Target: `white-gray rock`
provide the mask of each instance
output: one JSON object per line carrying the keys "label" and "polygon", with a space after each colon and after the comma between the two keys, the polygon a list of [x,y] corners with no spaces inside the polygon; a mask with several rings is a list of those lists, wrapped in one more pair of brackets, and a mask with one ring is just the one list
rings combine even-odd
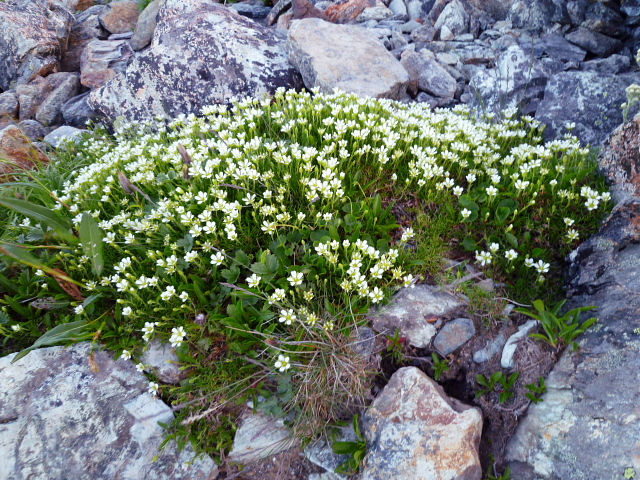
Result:
{"label": "white-gray rock", "polygon": [[162,1],[163,0],[154,0],[140,13],[134,33],[129,43],[134,52],[140,50],[150,44],[154,32],[157,24],[157,17]]}
{"label": "white-gray rock", "polygon": [[395,295],[390,304],[371,314],[369,318],[375,331],[388,335],[393,335],[396,329],[400,329],[401,335],[407,337],[409,344],[418,348],[424,348],[428,346],[436,332],[435,326],[427,321],[437,317],[446,315],[464,304],[461,300],[445,292],[438,292],[435,286],[424,285],[417,285],[413,288],[405,288]]}
{"label": "white-gray rock", "polygon": [[482,426],[482,415],[478,409],[467,406],[445,395],[441,387],[424,373],[415,367],[404,367],[395,373],[383,391],[366,411],[363,417],[363,433],[367,441],[367,453],[362,471],[362,480],[416,479],[443,480],[480,480],[482,476],[478,450]]}
{"label": "white-gray rock", "polygon": [[126,40],[103,40],[94,39],[87,43],[81,58],[81,82],[84,86],[95,89],[103,86],[110,80],[116,77],[117,73],[124,72],[127,66],[133,59],[134,53]]}
{"label": "white-gray rock", "polygon": [[540,322],[534,319],[530,319],[525,324],[521,325],[516,333],[510,336],[505,345],[502,352],[501,363],[502,368],[511,369],[515,367],[514,357],[519,341],[528,335]]}
{"label": "white-gray rock", "polygon": [[317,87],[323,92],[330,93],[337,89],[365,97],[398,99],[404,97],[409,81],[409,76],[398,60],[380,44],[374,33],[358,26],[332,24],[317,18],[310,18],[292,22],[288,42],[291,62],[301,73],[306,87],[310,89]]}
{"label": "white-gray rock", "polygon": [[243,464],[249,464],[276,454],[281,452],[293,446],[294,442],[292,438],[290,430],[284,426],[284,422],[262,414],[248,414],[241,422],[240,426],[236,432],[232,449],[227,458],[233,462]]}
{"label": "white-gray rock", "polygon": [[79,129],[74,127],[68,126],[62,126],[52,131],[44,137],[44,141],[53,147],[57,148],[64,142],[77,141],[82,134],[88,130]]}
{"label": "white-gray rock", "polygon": [[[460,0],[454,0],[447,4],[438,18],[434,26],[436,30],[446,27],[455,37],[469,32],[469,23],[470,17]],[[446,40],[442,38],[442,29],[441,32],[441,39]]]}
{"label": "white-gray rock", "polygon": [[190,444],[180,454],[172,441],[164,451],[158,450],[166,434],[157,421],[171,422],[174,415],[168,406],[147,392],[148,380],[128,361],[114,361],[110,353],[102,351],[91,352],[91,345],[87,342],[69,348],[55,347],[34,350],[12,365],[14,354],[0,359],[0,450],[4,453],[0,465],[0,478],[8,480],[40,479],[109,480],[117,479],[128,480],[154,479],[161,480],[208,480],[217,477],[217,465],[208,457],[198,457],[189,465],[195,454]]}
{"label": "white-gray rock", "polygon": [[155,340],[149,343],[148,349],[144,351],[141,361],[145,366],[150,367],[162,382],[170,384],[176,384],[186,377],[185,372],[180,369],[179,359],[169,343],[163,344]]}
{"label": "white-gray rock", "polygon": [[404,0],[392,0],[389,4],[388,8],[392,11],[394,15],[407,15],[407,8],[404,2]]}
{"label": "white-gray rock", "polygon": [[394,14],[389,8],[382,6],[373,7],[365,8],[361,14],[357,17],[356,22],[361,23],[366,22],[372,20],[376,21],[380,21],[390,17]]}
{"label": "white-gray rock", "polygon": [[62,123],[63,119],[61,109],[66,102],[78,94],[80,86],[80,81],[77,74],[71,74],[64,79],[60,85],[51,92],[39,107],[34,118],[44,126],[49,126]]}
{"label": "white-gray rock", "polygon": [[488,341],[485,347],[478,351],[474,352],[473,357],[474,362],[479,363],[484,363],[488,361],[500,352],[507,340],[505,333],[500,333],[495,339]]}
{"label": "white-gray rock", "polygon": [[0,118],[17,118],[19,110],[19,104],[18,97],[14,91],[8,91],[0,94]]}
{"label": "white-gray rock", "polygon": [[423,49],[418,52],[408,51],[402,52],[401,62],[409,74],[411,80],[416,81],[419,89],[440,98],[453,98],[456,91],[457,85],[456,81],[443,66],[437,62],[433,53],[427,49]]}
{"label": "white-gray rock", "polygon": [[[330,473],[335,474],[335,469],[350,458],[346,455],[340,455],[333,452],[330,442],[323,438],[321,438],[312,443],[306,448],[304,452],[308,460],[326,470]],[[336,441],[347,442],[356,442],[359,440],[352,424],[349,424],[348,426],[340,428],[340,432],[337,437]],[[341,475],[336,475],[340,478],[347,478]]]}

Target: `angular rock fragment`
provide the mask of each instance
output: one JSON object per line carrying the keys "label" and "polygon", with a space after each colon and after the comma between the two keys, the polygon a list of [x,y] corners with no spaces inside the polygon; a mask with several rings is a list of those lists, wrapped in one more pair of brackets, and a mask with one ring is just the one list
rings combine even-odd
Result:
{"label": "angular rock fragment", "polygon": [[61,112],[62,106],[70,99],[78,94],[80,86],[79,75],[71,74],[63,79],[61,83],[49,94],[39,107],[34,118],[43,125],[48,126],[61,123],[63,119]]}
{"label": "angular rock fragment", "polygon": [[475,333],[475,327],[472,320],[467,318],[458,318],[446,323],[438,333],[434,340],[433,346],[442,356],[446,356],[453,352],[471,339]]}
{"label": "angular rock fragment", "polygon": [[19,110],[19,104],[18,97],[15,92],[11,91],[7,91],[9,92],[0,93],[0,118],[17,118]]}
{"label": "angular rock fragment", "polygon": [[124,72],[127,66],[133,59],[134,53],[126,40],[95,40],[90,41],[86,46],[81,61],[81,80],[82,85],[94,89],[102,87],[110,80],[116,77],[117,73]]}
{"label": "angular rock fragment", "polygon": [[409,74],[410,80],[417,82],[418,89],[441,98],[453,98],[456,91],[457,85],[456,81],[443,66],[437,62],[433,53],[428,50],[424,49],[419,52],[404,51],[402,55],[401,62]]}
{"label": "angular rock fragment", "polygon": [[79,71],[81,67],[81,61],[82,55],[87,44],[92,40],[96,39],[103,40],[108,37],[108,33],[100,24],[98,17],[105,7],[102,5],[96,5],[75,16],[75,20],[70,33],[67,47],[62,56],[61,61],[61,70],[71,72]]}
{"label": "angular rock fragment", "polygon": [[305,19],[293,22],[289,33],[289,49],[291,61],[300,72],[307,88],[317,88],[326,93],[332,93],[335,88],[365,97],[399,99],[405,94],[409,81],[407,72],[397,59],[381,45],[372,33],[361,27],[332,24],[319,19]]}
{"label": "angular rock fragment", "polygon": [[478,450],[482,426],[482,416],[479,410],[465,405],[457,400],[447,397],[440,386],[416,367],[404,367],[395,373],[383,391],[366,411],[363,417],[362,428],[367,441],[367,453],[362,471],[362,480],[387,480],[391,478],[442,480],[480,480],[482,476]]}
{"label": "angular rock fragment", "polygon": [[129,43],[131,47],[134,51],[138,51],[149,45],[152,39],[157,23],[157,17],[161,4],[162,0],[154,0],[141,12],[137,21],[135,31]]}
{"label": "angular rock fragment", "polygon": [[14,179],[11,174],[16,173],[21,173],[26,170],[30,170],[40,166],[46,165],[49,161],[49,158],[37,148],[19,127],[11,125],[0,131],[0,157],[8,161],[0,162],[0,184]]}
{"label": "angular rock fragment", "polygon": [[240,426],[236,432],[232,449],[227,458],[233,462],[243,464],[248,464],[277,454],[291,447],[294,442],[291,436],[290,430],[285,427],[282,419],[277,420],[271,417],[261,414],[249,414],[241,422]]}
{"label": "angular rock fragment", "polygon": [[565,37],[567,40],[594,54],[602,57],[606,57],[620,50],[624,44],[618,40],[583,27],[579,27],[576,31],[568,33]]}
{"label": "angular rock fragment", "polygon": [[108,3],[99,16],[100,24],[109,32],[113,34],[119,34],[133,31],[139,16],[139,10],[138,3],[133,0],[115,0]]}

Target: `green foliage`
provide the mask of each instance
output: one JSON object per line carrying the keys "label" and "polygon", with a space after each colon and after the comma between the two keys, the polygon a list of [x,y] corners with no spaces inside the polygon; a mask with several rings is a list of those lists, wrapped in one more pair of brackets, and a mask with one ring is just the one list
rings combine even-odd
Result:
{"label": "green foliage", "polygon": [[476,394],[476,399],[487,393],[499,392],[499,403],[504,403],[509,399],[514,396],[513,388],[519,376],[519,372],[515,372],[509,376],[507,376],[501,371],[497,371],[489,378],[482,374],[478,374],[476,378],[477,383],[486,388],[479,390]]}
{"label": "green foliage", "polygon": [[511,470],[509,466],[504,470],[503,474],[499,475],[496,470],[495,462],[495,458],[493,454],[490,455],[491,464],[488,469],[487,474],[485,480],[511,480]]}
{"label": "green foliage", "polygon": [[438,382],[441,377],[442,373],[450,370],[449,363],[446,358],[440,359],[437,353],[433,352],[431,356],[433,361],[434,379]]}
{"label": "green foliage", "polygon": [[401,363],[404,359],[404,345],[406,338],[401,336],[401,331],[398,327],[395,331],[393,336],[386,336],[387,340],[387,353],[389,353],[391,357],[397,364]]}
{"label": "green foliage", "polygon": [[598,321],[593,317],[580,324],[579,320],[580,314],[598,307],[582,307],[574,309],[559,317],[559,313],[566,302],[566,300],[559,302],[551,309],[547,309],[542,300],[537,300],[532,303],[538,313],[522,308],[514,310],[539,321],[543,327],[544,333],[540,334],[534,333],[529,336],[542,340],[555,348],[565,345],[571,344],[575,350],[578,346],[574,339]]}
{"label": "green foliage", "polygon": [[[317,437],[328,424],[351,418],[366,398],[372,373],[366,361],[354,353],[352,335],[372,306],[384,303],[396,291],[436,272],[449,250],[467,249],[489,276],[507,285],[508,292],[523,302],[535,294],[545,298],[557,294],[555,276],[566,253],[594,230],[610,205],[603,180],[595,174],[595,162],[573,137],[543,145],[539,123],[530,117],[477,118],[466,108],[433,112],[426,108],[341,94],[327,95],[278,91],[272,99],[239,101],[230,106],[205,107],[202,117],[181,117],[168,123],[132,125],[120,118],[114,136],[98,128],[80,144],[68,143],[47,168],[0,187],[0,302],[4,307],[0,332],[4,337],[3,354],[24,349],[55,327],[81,322],[95,326],[92,336],[123,358],[139,358],[152,339],[171,343],[189,376],[178,388],[151,384],[150,388],[181,407],[173,434],[189,436],[205,450],[224,455],[236,405],[262,393],[266,400],[260,408],[287,419],[298,436]],[[446,361],[434,358],[436,376],[445,371]],[[216,435],[207,435],[209,423]]]}
{"label": "green foliage", "polygon": [[353,426],[357,436],[358,440],[354,442],[333,442],[332,449],[335,454],[344,455],[349,455],[349,458],[335,469],[336,473],[349,475],[357,473],[359,470],[366,454],[367,446],[366,440],[362,434],[359,427],[359,418],[357,413],[353,419]]}
{"label": "green foliage", "polygon": [[533,403],[537,404],[543,401],[541,397],[547,390],[544,377],[540,376],[538,382],[530,384],[528,384],[524,387],[531,391],[525,395],[529,398]]}

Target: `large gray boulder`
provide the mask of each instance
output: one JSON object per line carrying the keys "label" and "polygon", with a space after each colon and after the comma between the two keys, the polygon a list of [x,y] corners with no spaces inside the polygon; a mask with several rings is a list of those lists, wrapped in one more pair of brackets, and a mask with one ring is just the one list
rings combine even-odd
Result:
{"label": "large gray boulder", "polygon": [[300,72],[307,88],[319,88],[321,92],[332,93],[335,88],[365,97],[398,99],[404,97],[409,81],[409,75],[397,59],[379,42],[374,33],[358,26],[336,25],[317,18],[309,18],[293,22],[289,32],[288,44],[291,61]]}
{"label": "large gray boulder", "polygon": [[572,133],[578,137],[584,144],[600,145],[615,128],[622,123],[622,111],[620,105],[627,100],[625,90],[631,83],[640,81],[640,74],[626,74],[618,75],[606,74],[590,71],[581,72],[577,71],[569,71],[555,74],[549,79],[544,92],[544,98],[540,103],[535,116],[539,120],[547,125],[544,138],[551,139],[557,138],[566,132],[566,123],[573,122],[576,126]]}
{"label": "large gray boulder", "polygon": [[65,50],[68,36],[74,19],[72,15],[62,7],[54,3],[50,3],[45,0],[14,0],[0,2],[0,89],[5,90],[9,89],[12,84],[17,85],[24,84],[38,76],[43,76],[56,70],[59,66],[59,56]]}
{"label": "large gray boulder", "polygon": [[163,451],[159,448],[166,434],[157,422],[171,422],[174,417],[170,407],[147,392],[148,382],[130,361],[114,361],[111,355],[103,351],[92,352],[88,342],[68,348],[56,347],[36,350],[12,364],[15,354],[0,359],[0,451],[4,452],[0,466],[0,478],[7,480],[39,479],[110,480],[116,479],[129,480],[151,479],[164,480],[209,480],[217,476],[217,466],[208,456],[195,458],[195,452],[189,443],[181,453],[172,441]]}
{"label": "large gray boulder", "polygon": [[445,480],[480,480],[482,476],[478,450],[482,426],[482,415],[478,409],[467,406],[445,395],[441,387],[424,373],[415,367],[405,367],[394,373],[384,390],[364,413],[362,429],[367,442],[367,453],[362,471],[362,480],[414,479]]}
{"label": "large gray boulder", "polygon": [[127,68],[103,87],[92,92],[89,101],[90,106],[105,117],[113,119],[119,116],[134,120],[148,119],[155,116],[174,117],[179,114],[199,113],[203,106],[228,102],[233,96],[256,97],[273,93],[278,87],[297,88],[302,85],[299,75],[288,63],[283,41],[274,31],[261,26],[212,0],[166,0],[158,13],[157,24],[150,48],[139,54]]}

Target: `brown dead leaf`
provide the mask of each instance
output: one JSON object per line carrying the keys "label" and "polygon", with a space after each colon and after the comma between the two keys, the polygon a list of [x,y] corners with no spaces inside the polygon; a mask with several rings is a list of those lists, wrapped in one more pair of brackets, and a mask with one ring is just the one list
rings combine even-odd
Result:
{"label": "brown dead leaf", "polygon": [[[85,297],[81,293],[78,286],[59,277],[60,276],[55,276],[54,278],[64,291],[68,294],[74,299],[78,301],[84,301]],[[53,270],[64,276],[71,277],[67,273],[59,269],[55,269]]]}

